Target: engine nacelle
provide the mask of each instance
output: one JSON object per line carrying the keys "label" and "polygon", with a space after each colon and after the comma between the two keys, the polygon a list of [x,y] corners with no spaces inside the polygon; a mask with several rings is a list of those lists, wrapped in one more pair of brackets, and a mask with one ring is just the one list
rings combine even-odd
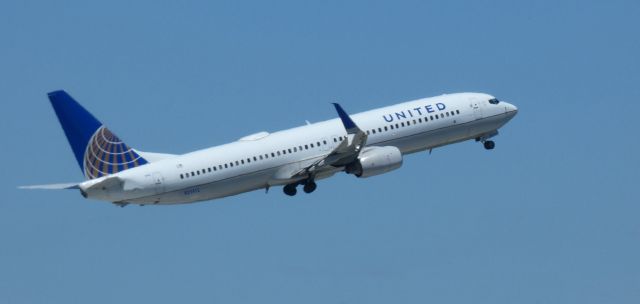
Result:
{"label": "engine nacelle", "polygon": [[385,146],[383,147],[369,147],[364,149],[356,161],[346,167],[346,172],[363,178],[381,174],[400,168],[403,161],[402,155],[399,149],[393,146]]}

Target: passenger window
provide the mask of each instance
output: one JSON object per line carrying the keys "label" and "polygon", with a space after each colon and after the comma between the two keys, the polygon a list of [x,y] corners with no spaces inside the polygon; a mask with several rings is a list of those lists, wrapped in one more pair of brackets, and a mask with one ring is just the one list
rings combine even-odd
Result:
{"label": "passenger window", "polygon": [[335,138],[333,138],[334,143],[338,142],[337,141],[337,139]]}
{"label": "passenger window", "polygon": [[250,163],[251,161],[251,159],[249,157],[247,160],[247,163]]}
{"label": "passenger window", "polygon": [[280,156],[281,155],[280,151],[277,151],[277,155]]}
{"label": "passenger window", "polygon": [[213,171],[217,171],[217,167],[215,166],[213,166]]}
{"label": "passenger window", "polygon": [[439,116],[437,115],[435,115],[435,119],[439,119]]}
{"label": "passenger window", "polygon": [[234,166],[232,161],[230,164],[230,167],[233,167]]}
{"label": "passenger window", "polygon": [[303,147],[301,146],[298,147],[300,152],[301,151],[303,150]]}
{"label": "passenger window", "polygon": [[414,118],[413,123],[414,125],[418,123],[417,122]]}
{"label": "passenger window", "polygon": [[210,174],[212,171],[212,170],[209,166],[208,171]]}
{"label": "passenger window", "polygon": [[378,132],[382,132],[382,128],[378,128]]}
{"label": "passenger window", "polygon": [[455,113],[460,114],[460,111],[458,110],[455,111],[457,112]]}
{"label": "passenger window", "polygon": [[323,140],[323,144],[326,145],[327,143],[327,141],[325,140]]}
{"label": "passenger window", "polygon": [[180,174],[180,178],[183,179],[184,178],[183,174]]}
{"label": "passenger window", "polygon": [[442,118],[444,118],[444,114],[441,113],[440,116]]}
{"label": "passenger window", "polygon": [[317,142],[317,147],[320,147],[321,146],[320,142]]}
{"label": "passenger window", "polygon": [[401,125],[403,128],[405,126],[404,122],[402,122]]}
{"label": "passenger window", "polygon": [[224,168],[228,168],[228,164],[225,163],[224,166]]}
{"label": "passenger window", "polygon": [[275,153],[272,152],[271,155],[273,157],[275,157]]}
{"label": "passenger window", "polygon": [[376,134],[376,130],[374,129],[372,130],[371,130],[373,134]]}
{"label": "passenger window", "polygon": [[305,150],[308,150],[309,147],[307,146],[309,145],[305,145]]}
{"label": "passenger window", "polygon": [[371,134],[371,131],[370,130],[366,130],[366,134],[369,135]]}
{"label": "passenger window", "polygon": [[310,145],[311,148],[314,148],[314,144],[312,142]]}
{"label": "passenger window", "polygon": [[[239,161],[235,161],[235,165],[237,166],[240,165]],[[242,163],[244,164],[244,160]]]}
{"label": "passenger window", "polygon": [[384,130],[387,131],[388,131],[388,127],[386,126],[384,126]]}
{"label": "passenger window", "polygon": [[254,156],[253,159],[255,161],[257,161],[258,160],[256,156]]}
{"label": "passenger window", "polygon": [[449,112],[446,112],[446,116],[449,117],[450,113],[449,115]]}
{"label": "passenger window", "polygon": [[422,123],[422,118],[419,118],[418,121],[420,123]]}
{"label": "passenger window", "polygon": [[393,130],[394,129],[394,125],[390,125],[390,129]]}

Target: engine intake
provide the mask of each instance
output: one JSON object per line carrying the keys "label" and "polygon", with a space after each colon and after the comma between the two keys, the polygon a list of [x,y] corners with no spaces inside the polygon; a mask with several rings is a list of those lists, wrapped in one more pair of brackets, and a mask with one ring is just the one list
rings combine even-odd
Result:
{"label": "engine intake", "polygon": [[360,178],[364,178],[381,174],[400,168],[403,161],[402,155],[399,149],[393,146],[386,146],[382,147],[369,147],[364,149],[356,161],[346,167],[346,172],[349,174],[353,174]]}

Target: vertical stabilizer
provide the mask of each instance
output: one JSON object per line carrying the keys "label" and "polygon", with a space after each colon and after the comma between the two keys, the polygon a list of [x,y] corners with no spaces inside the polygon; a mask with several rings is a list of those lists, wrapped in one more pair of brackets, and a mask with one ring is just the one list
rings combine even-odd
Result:
{"label": "vertical stabilizer", "polygon": [[60,90],[48,93],[49,99],[61,124],[78,163],[86,178],[92,179],[146,164],[146,160],[123,142],[77,102],[65,91]]}

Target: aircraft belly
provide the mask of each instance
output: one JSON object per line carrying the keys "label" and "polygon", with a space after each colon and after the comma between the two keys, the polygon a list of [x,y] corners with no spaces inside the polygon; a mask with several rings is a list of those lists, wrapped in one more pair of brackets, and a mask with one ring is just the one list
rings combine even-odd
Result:
{"label": "aircraft belly", "polygon": [[142,198],[128,201],[133,203],[166,204],[182,204],[215,199],[242,193],[258,189],[265,188],[269,179],[273,174],[275,169],[267,170],[255,172],[209,183],[163,193],[156,196]]}

